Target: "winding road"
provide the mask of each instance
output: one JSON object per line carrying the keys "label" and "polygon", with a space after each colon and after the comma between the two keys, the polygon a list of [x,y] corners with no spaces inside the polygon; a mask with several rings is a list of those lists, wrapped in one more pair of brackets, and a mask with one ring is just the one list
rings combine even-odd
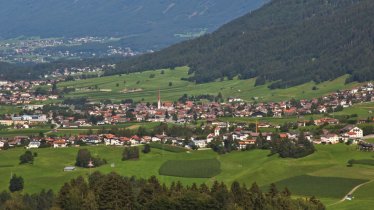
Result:
{"label": "winding road", "polygon": [[372,182],[374,182],[374,180],[371,180],[369,181],[356,186],[348,193],[339,201],[335,203],[328,205],[326,206],[331,206],[339,204],[345,201],[347,196],[350,195],[351,195],[357,190],[361,187]]}

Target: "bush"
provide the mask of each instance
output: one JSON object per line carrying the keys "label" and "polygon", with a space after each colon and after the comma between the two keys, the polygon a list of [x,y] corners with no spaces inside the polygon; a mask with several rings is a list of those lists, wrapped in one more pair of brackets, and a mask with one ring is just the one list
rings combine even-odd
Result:
{"label": "bush", "polygon": [[139,148],[137,147],[125,147],[123,152],[122,155],[122,161],[129,160],[135,160],[139,159]]}
{"label": "bush", "polygon": [[90,152],[89,150],[85,149],[80,149],[78,152],[76,159],[76,161],[75,165],[79,167],[88,168],[89,168],[89,163],[91,162],[93,163],[93,167],[98,167],[107,163],[108,162],[104,159],[100,159],[99,157],[93,157]]}
{"label": "bush", "polygon": [[24,186],[24,181],[22,177],[20,176],[18,177],[15,173],[11,178],[9,188],[10,192],[14,192],[23,190]]}
{"label": "bush", "polygon": [[21,155],[19,159],[20,159],[20,164],[25,164],[27,163],[32,164],[34,159],[34,157],[31,151],[27,151],[22,155]]}
{"label": "bush", "polygon": [[150,152],[151,150],[151,148],[149,144],[146,144],[143,149],[142,152],[146,154]]}

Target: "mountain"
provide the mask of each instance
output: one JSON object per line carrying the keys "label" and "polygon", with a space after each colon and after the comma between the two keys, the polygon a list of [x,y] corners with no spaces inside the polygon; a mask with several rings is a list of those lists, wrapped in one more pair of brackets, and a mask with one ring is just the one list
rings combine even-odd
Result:
{"label": "mountain", "polygon": [[284,88],[311,81],[320,82],[333,79],[346,74],[352,74],[348,81],[365,81],[374,79],[374,0],[272,0],[270,3],[223,26],[216,31],[196,39],[180,43],[155,53],[141,56],[119,63],[115,70],[107,72],[107,75],[122,73],[181,66],[190,66],[190,80],[200,83],[238,76],[243,79],[257,77],[257,86],[271,81],[270,88]]}
{"label": "mountain", "polygon": [[110,37],[124,37],[123,44],[133,45],[138,44],[140,48],[160,48],[206,31],[213,31],[223,24],[263,5],[267,0],[236,0],[232,1],[220,0],[104,0],[0,0],[0,37],[7,38],[22,36],[63,37],[98,36]]}

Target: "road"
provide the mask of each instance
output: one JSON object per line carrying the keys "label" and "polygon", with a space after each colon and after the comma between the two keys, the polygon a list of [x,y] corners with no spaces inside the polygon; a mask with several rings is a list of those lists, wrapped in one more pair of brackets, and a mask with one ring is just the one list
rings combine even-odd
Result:
{"label": "road", "polygon": [[372,182],[374,182],[374,180],[371,180],[369,181],[356,186],[348,193],[339,201],[335,203],[328,205],[329,206],[336,205],[341,203],[345,201],[347,196],[350,195],[351,195],[357,190],[361,187]]}

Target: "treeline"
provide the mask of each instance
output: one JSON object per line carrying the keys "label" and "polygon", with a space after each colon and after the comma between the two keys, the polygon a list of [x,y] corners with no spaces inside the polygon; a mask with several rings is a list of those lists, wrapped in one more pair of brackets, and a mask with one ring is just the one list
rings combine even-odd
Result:
{"label": "treeline", "polygon": [[27,194],[11,194],[4,192],[0,194],[0,209],[6,209],[31,210],[36,209],[40,210],[55,209],[75,210],[76,209],[94,210],[115,209],[138,209],[157,210],[166,209],[170,210],[211,209],[237,209],[260,210],[264,209],[281,210],[291,209],[296,210],[325,210],[324,205],[314,197],[293,199],[288,189],[278,190],[276,186],[272,184],[267,192],[263,192],[257,184],[253,183],[249,188],[236,182],[232,182],[231,186],[215,181],[210,188],[207,184],[184,186],[179,182],[174,182],[169,186],[162,184],[154,177],[147,179],[139,179],[123,177],[115,173],[104,175],[98,172],[95,172],[89,176],[88,181],[81,177],[74,179],[64,185],[55,196],[51,191],[31,195]]}
{"label": "treeline", "polygon": [[278,133],[274,133],[271,137],[271,141],[267,140],[260,132],[259,136],[255,140],[254,144],[249,144],[244,147],[240,149],[239,144],[239,140],[234,140],[231,135],[227,138],[223,140],[218,138],[215,139],[207,145],[214,151],[220,154],[224,154],[239,150],[252,150],[257,149],[266,150],[270,150],[269,156],[277,154],[282,158],[301,158],[313,154],[316,150],[312,142],[306,139],[304,134],[302,131],[299,136],[296,140],[285,138],[281,138]]}
{"label": "treeline", "polygon": [[311,81],[320,82],[330,80],[346,74],[352,74],[346,82],[357,81],[361,82],[374,79],[374,55],[372,50],[374,46],[372,39],[374,32],[374,2],[370,0],[332,0],[328,1],[314,0],[305,1],[293,0],[274,0],[258,10],[235,20],[225,25],[215,32],[191,41],[180,43],[155,53],[137,57],[118,63],[116,69],[108,71],[106,75],[125,73],[154,69],[171,68],[181,66],[190,66],[190,80],[199,83],[211,82],[217,79],[231,79],[236,76],[245,79],[257,77],[256,86],[271,82],[270,88],[286,88]]}

